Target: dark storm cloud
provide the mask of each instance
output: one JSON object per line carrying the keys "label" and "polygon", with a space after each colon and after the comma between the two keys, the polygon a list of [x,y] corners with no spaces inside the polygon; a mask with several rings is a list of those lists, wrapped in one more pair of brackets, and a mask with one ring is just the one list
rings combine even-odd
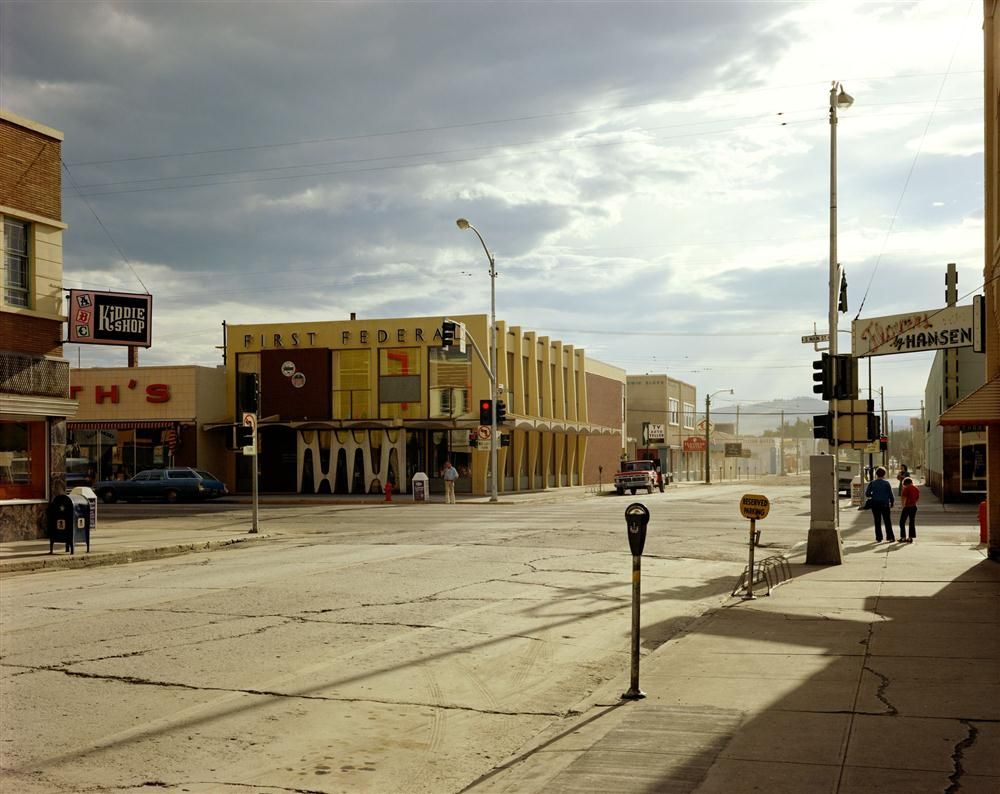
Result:
{"label": "dark storm cloud", "polygon": [[[578,124],[602,121],[602,114],[558,116],[514,124],[440,130],[423,134],[88,165],[96,161],[450,125],[655,101],[719,87],[718,72],[737,51],[741,60],[763,57],[761,31],[781,8],[688,3],[534,4],[150,3],[42,2],[7,5],[4,10],[4,96],[26,101],[28,108],[10,107],[66,131],[64,157],[72,166],[72,177],[83,192],[134,191],[89,199],[131,259],[168,264],[171,268],[237,270],[246,263],[277,261],[323,263],[396,235],[405,244],[430,248],[442,232],[423,223],[420,189],[428,177],[425,169],[399,168],[406,160],[375,162],[386,171],[280,179],[285,173],[254,170],[292,165],[330,163],[555,135]],[[277,198],[332,184],[356,193],[351,206],[332,211],[286,213],[270,208],[246,209],[247,197]],[[107,241],[85,230],[95,222],[69,183],[65,213],[73,229],[66,265],[116,259]],[[526,248],[544,229],[524,228],[525,216],[541,217],[511,204],[490,215],[515,250]],[[491,183],[491,160],[440,167],[442,181],[473,186]],[[629,190],[628,173],[587,178],[579,188],[586,199]],[[250,180],[234,186],[157,190],[182,183],[133,181],[186,175],[198,182]],[[360,167],[310,165],[307,172]],[[490,213],[489,203],[473,202],[473,209]],[[771,33],[765,49],[778,46]]]}

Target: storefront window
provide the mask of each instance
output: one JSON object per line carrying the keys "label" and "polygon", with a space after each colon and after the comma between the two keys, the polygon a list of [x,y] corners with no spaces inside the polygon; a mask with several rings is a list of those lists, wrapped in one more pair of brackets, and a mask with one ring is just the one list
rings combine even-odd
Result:
{"label": "storefront window", "polygon": [[361,419],[370,418],[371,375],[371,356],[369,350],[334,351],[333,358],[333,419]]}
{"label": "storefront window", "polygon": [[46,446],[45,441],[46,423],[37,421],[0,421],[0,499],[44,499],[46,495],[45,475],[46,471]]}
{"label": "storefront window", "polygon": [[961,458],[961,492],[966,493],[987,493],[987,467],[986,463],[987,441],[987,435],[985,427],[977,427],[967,428],[962,426],[960,434]]}
{"label": "storefront window", "polygon": [[421,348],[394,348],[379,350],[379,418],[401,418],[406,419],[421,418],[423,414],[421,396]]}
{"label": "storefront window", "polygon": [[472,407],[470,401],[471,379],[471,360],[468,350],[464,354],[456,349],[432,348],[428,349],[429,391],[429,418],[473,418]]}

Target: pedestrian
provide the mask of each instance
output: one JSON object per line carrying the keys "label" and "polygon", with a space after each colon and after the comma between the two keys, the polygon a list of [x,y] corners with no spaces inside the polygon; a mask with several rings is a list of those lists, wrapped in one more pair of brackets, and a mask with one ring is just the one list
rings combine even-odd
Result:
{"label": "pedestrian", "polygon": [[911,476],[909,471],[905,463],[901,465],[900,470],[897,475],[897,479],[899,484],[898,489],[899,495],[902,496],[902,492],[905,479]]}
{"label": "pedestrian", "polygon": [[663,493],[664,491],[664,477],[661,468],[658,464],[655,468],[657,485],[660,492]]}
{"label": "pedestrian", "polygon": [[876,479],[870,482],[866,488],[865,495],[873,514],[876,543],[881,543],[883,539],[883,523],[885,528],[885,538],[887,542],[895,542],[890,510],[894,503],[893,491],[889,482],[885,479],[886,471],[883,467],[878,467],[875,471]]}
{"label": "pedestrian", "polygon": [[455,493],[455,481],[459,478],[459,473],[457,469],[453,467],[450,461],[446,461],[443,470],[442,475],[445,484],[446,504],[456,504]]}
{"label": "pedestrian", "polygon": [[[906,477],[903,482],[901,498],[902,502],[902,508],[899,525],[901,542],[912,543],[915,538],[915,517],[920,494],[919,490],[914,484],[912,478]],[[909,538],[905,526],[908,519],[909,525]]]}

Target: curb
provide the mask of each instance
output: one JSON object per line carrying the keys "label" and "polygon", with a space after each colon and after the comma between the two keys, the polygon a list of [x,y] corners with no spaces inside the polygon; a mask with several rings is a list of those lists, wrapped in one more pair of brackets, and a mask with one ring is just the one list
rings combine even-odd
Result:
{"label": "curb", "polygon": [[0,574],[37,572],[42,570],[75,569],[129,563],[180,555],[184,553],[210,551],[246,543],[269,539],[271,535],[262,534],[254,537],[240,536],[222,540],[217,540],[143,549],[136,549],[99,553],[95,552],[72,555],[65,553],[59,556],[46,554],[42,557],[5,563],[0,563]]}

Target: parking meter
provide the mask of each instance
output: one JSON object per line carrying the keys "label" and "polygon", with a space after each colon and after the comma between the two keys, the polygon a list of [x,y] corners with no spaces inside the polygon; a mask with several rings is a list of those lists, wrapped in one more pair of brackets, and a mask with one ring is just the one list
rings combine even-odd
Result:
{"label": "parking meter", "polygon": [[635,700],[646,697],[639,687],[640,616],[641,594],[640,590],[641,574],[641,557],[645,542],[647,526],[651,515],[648,510],[642,503],[633,503],[626,508],[625,514],[629,544],[632,555],[632,590],[631,677],[629,690],[622,695],[623,699]]}
{"label": "parking meter", "polygon": [[646,537],[646,531],[650,515],[648,510],[642,503],[634,503],[626,507],[625,516],[628,532],[628,539],[632,555],[641,557]]}

